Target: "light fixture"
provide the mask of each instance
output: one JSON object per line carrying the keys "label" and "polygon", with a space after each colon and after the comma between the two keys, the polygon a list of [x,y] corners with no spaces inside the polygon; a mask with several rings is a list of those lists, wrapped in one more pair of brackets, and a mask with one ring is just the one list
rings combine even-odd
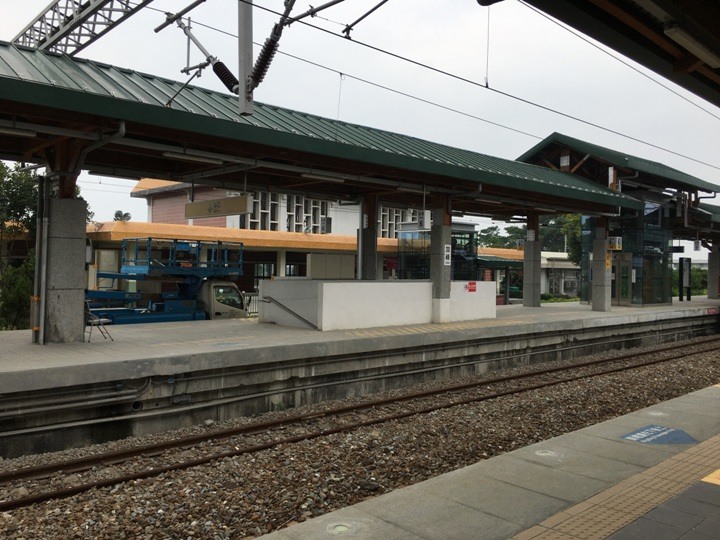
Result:
{"label": "light fixture", "polygon": [[7,127],[0,126],[0,134],[10,135],[29,138],[33,138],[37,136],[37,132],[32,130]]}
{"label": "light fixture", "polygon": [[680,26],[674,25],[665,27],[664,31],[665,35],[683,47],[692,54],[709,66],[715,69],[720,68],[720,55],[699,41]]}
{"label": "light fixture", "polygon": [[424,188],[419,188],[407,187],[399,186],[395,189],[398,191],[412,193],[423,194],[423,195],[427,193]]}
{"label": "light fixture", "polygon": [[301,173],[301,177],[309,179],[313,179],[333,183],[344,183],[345,179],[340,177],[321,174],[311,173]]}
{"label": "light fixture", "polygon": [[192,154],[173,152],[167,151],[162,153],[163,157],[193,162],[210,164],[221,165],[224,163],[221,159],[213,158]]}
{"label": "light fixture", "polygon": [[502,202],[495,200],[494,200],[487,198],[475,198],[474,200],[478,202],[480,202],[497,205],[501,205],[503,203]]}

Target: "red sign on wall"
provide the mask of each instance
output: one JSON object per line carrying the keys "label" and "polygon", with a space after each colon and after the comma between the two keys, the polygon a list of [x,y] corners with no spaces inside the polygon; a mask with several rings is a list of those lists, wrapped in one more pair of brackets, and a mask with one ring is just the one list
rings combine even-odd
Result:
{"label": "red sign on wall", "polygon": [[466,291],[467,289],[467,292],[476,292],[477,290],[477,282],[473,281],[470,282],[468,282],[465,286]]}

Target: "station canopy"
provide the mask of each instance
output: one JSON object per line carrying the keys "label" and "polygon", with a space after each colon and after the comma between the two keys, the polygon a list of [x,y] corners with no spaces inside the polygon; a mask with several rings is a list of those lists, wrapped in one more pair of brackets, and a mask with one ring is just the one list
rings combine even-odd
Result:
{"label": "station canopy", "polygon": [[144,177],[244,191],[274,191],[328,199],[352,201],[374,196],[383,205],[419,208],[426,202],[429,208],[450,205],[454,213],[507,219],[528,214],[584,213],[590,215],[614,215],[619,207],[642,209],[642,202],[576,175],[460,149],[407,136],[258,103],[252,116],[239,115],[237,97],[126,69],[0,42],[0,159],[48,165],[59,174],[78,172],[62,156],[70,149],[80,150],[78,167],[95,174],[136,180]]}
{"label": "station canopy", "polygon": [[682,172],[667,165],[594,144],[558,133],[554,133],[519,157],[519,161],[559,168],[561,156],[567,156],[569,170],[576,174],[597,182],[608,182],[608,167],[615,167],[620,178],[620,189],[626,194],[650,204],[681,205],[687,200],[688,207],[687,216],[683,208],[677,208],[677,215],[671,216],[671,226],[675,238],[693,240],[700,239],[716,241],[720,240],[720,230],[718,220],[719,208],[702,201],[715,199],[720,190],[720,186]]}

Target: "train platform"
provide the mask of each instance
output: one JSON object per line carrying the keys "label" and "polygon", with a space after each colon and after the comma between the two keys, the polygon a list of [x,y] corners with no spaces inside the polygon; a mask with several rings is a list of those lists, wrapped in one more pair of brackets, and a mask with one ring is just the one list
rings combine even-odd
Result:
{"label": "train platform", "polygon": [[3,332],[0,347],[0,457],[9,458],[26,454],[62,450],[82,444],[98,443],[279,410],[406,387],[443,378],[454,378],[635,346],[654,345],[717,333],[720,320],[720,300],[697,299],[649,308],[616,307],[611,312],[593,312],[588,305],[576,303],[545,304],[538,308],[526,308],[520,305],[498,306],[496,318],[441,324],[429,324],[332,331],[288,327],[241,319],[107,326],[112,341],[95,329],[88,343],[31,345],[29,332]]}
{"label": "train platform", "polygon": [[526,308],[521,305],[498,306],[496,318],[443,324],[430,324],[319,332],[314,330],[257,323],[256,319],[138,324],[106,327],[114,340],[104,339],[96,328],[87,343],[32,345],[30,331],[3,331],[0,349],[0,394],[100,383],[110,380],[128,380],[162,375],[312,358],[437,346],[444,343],[460,343],[480,339],[502,339],[546,333],[559,334],[606,327],[620,327],[720,314],[720,300],[697,297],[688,302],[675,301],[672,305],[649,307],[614,307],[610,312],[593,312],[588,305],[576,302],[545,304],[538,308]]}
{"label": "train platform", "polygon": [[477,539],[552,540],[605,539],[704,540],[720,538],[720,384],[568,434],[544,441],[360,503],[261,537],[267,540],[377,539],[398,540]]}

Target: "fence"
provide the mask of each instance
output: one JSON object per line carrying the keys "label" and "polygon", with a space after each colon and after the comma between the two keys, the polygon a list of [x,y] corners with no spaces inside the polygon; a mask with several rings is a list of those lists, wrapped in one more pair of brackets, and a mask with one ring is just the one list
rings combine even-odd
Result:
{"label": "fence", "polygon": [[252,293],[245,293],[244,295],[248,303],[248,314],[251,316],[257,316],[259,310],[258,305],[259,307],[259,293],[254,292]]}

